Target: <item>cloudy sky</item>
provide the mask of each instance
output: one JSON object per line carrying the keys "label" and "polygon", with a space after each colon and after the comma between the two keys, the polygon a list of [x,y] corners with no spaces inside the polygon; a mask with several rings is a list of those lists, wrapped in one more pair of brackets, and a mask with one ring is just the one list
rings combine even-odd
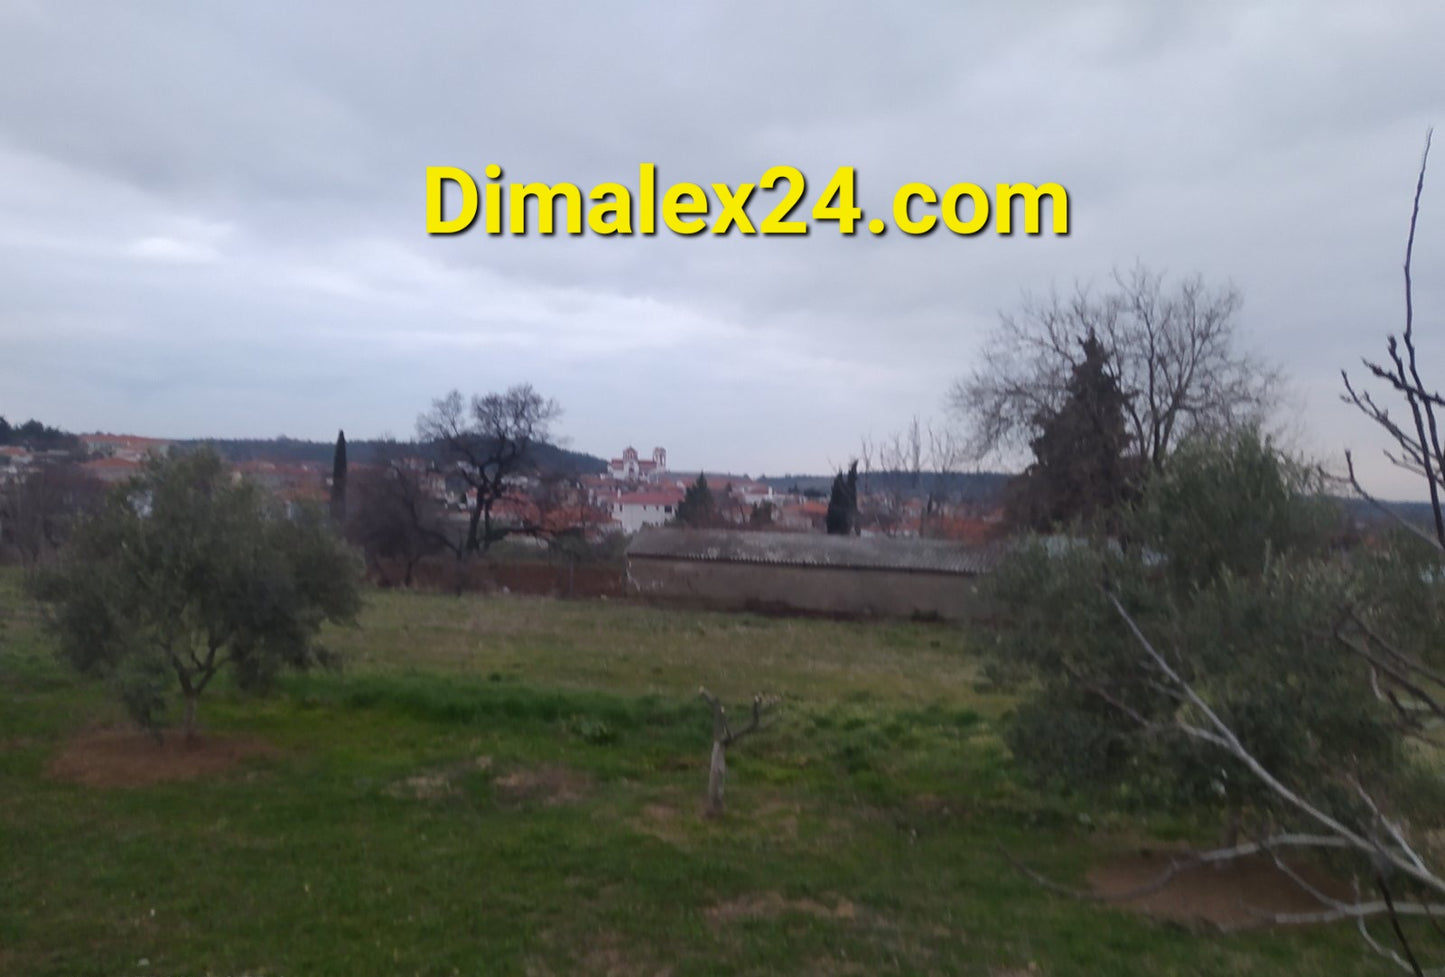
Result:
{"label": "cloudy sky", "polygon": [[[986,4],[718,3],[131,3],[0,0],[0,414],[67,426],[167,436],[409,436],[418,412],[449,388],[487,392],[525,379],[562,402],[570,445],[599,454],[666,444],[674,466],[770,473],[821,471],[915,415],[940,416],[948,387],[1021,291],[1096,279],[1135,261],[1240,287],[1244,342],[1290,375],[1301,441],[1321,456],[1378,452],[1382,442],[1337,401],[1339,369],[1375,352],[1402,317],[1400,266],[1410,196],[1427,125],[1445,122],[1445,4],[1420,2],[1203,4],[998,2]],[[504,181],[635,182],[640,161],[657,163],[660,182],[753,183],[771,165],[794,165],[811,179],[805,210],[837,165],[856,166],[863,210],[884,213],[897,184],[1056,180],[1070,191],[1069,237],[841,236],[828,226],[803,237],[428,237],[423,220],[426,166],[504,167]],[[1418,323],[1433,363],[1445,362],[1445,152],[1426,190],[1416,257]],[[1388,495],[1418,494],[1378,465],[1370,473]]]}

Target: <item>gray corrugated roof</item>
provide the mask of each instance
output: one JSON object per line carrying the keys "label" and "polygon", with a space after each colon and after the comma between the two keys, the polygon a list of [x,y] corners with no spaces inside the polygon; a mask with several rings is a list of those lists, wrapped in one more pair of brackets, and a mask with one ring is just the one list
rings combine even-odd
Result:
{"label": "gray corrugated roof", "polygon": [[1003,551],[997,546],[968,545],[949,541],[901,538],[836,536],[817,534],[662,528],[647,528],[638,533],[626,551],[632,557],[863,569],[887,569],[975,575],[991,570]]}

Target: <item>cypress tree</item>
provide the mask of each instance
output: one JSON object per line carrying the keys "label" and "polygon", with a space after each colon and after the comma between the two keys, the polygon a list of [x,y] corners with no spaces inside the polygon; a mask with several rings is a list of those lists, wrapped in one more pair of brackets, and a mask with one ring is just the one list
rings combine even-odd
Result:
{"label": "cypress tree", "polygon": [[690,527],[699,528],[715,525],[718,521],[716,502],[704,474],[700,473],[696,482],[685,490],[684,498],[677,508],[675,519],[677,523]]}
{"label": "cypress tree", "polygon": [[838,472],[833,482],[825,522],[828,535],[848,535],[858,533],[857,461],[850,463],[848,473]]}
{"label": "cypress tree", "polygon": [[344,524],[347,512],[346,498],[347,480],[347,447],[343,429],[338,433],[333,462],[333,471],[330,496],[330,509],[333,522],[339,526]]}
{"label": "cypress tree", "polygon": [[1131,443],[1125,413],[1127,401],[1112,370],[1110,353],[1092,332],[1081,342],[1084,357],[1072,370],[1064,403],[1055,411],[1040,414],[1036,419],[1038,434],[1030,443],[1036,460],[1010,488],[1008,505],[1011,521],[1043,531],[1103,514],[1111,514],[1132,495],[1136,466],[1127,456]]}

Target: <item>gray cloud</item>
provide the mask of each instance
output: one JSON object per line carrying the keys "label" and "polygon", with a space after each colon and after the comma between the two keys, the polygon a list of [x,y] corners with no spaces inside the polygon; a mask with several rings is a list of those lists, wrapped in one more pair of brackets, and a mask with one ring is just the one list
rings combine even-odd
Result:
{"label": "gray cloud", "polygon": [[[768,472],[820,469],[916,413],[938,414],[950,379],[967,370],[979,341],[1022,290],[1096,279],[1137,260],[1240,285],[1245,339],[1292,375],[1306,445],[1323,456],[1380,447],[1372,432],[1336,403],[1338,370],[1375,351],[1401,315],[1399,268],[1411,185],[1424,130],[1445,108],[1445,75],[1437,69],[1445,10],[1433,2],[1224,4],[1187,7],[1121,1],[1089,4],[629,4],[625,5],[16,3],[0,8],[0,409],[74,427],[173,435],[409,433],[416,413],[450,386],[482,391],[526,379],[563,401],[572,444],[604,454],[627,442],[668,444],[676,464]],[[842,237],[818,227],[805,239],[428,237],[422,225],[424,167],[503,165],[506,179],[633,182],[642,160],[658,163],[662,182],[754,182],[769,165],[795,165],[810,178],[809,207],[836,165],[857,166],[861,207],[878,214],[898,183],[1055,179],[1069,187],[1074,228],[1068,239]],[[1445,343],[1445,204],[1429,186],[1416,259],[1420,329],[1436,362]],[[1375,465],[1377,484],[1404,495],[1412,486]]]}

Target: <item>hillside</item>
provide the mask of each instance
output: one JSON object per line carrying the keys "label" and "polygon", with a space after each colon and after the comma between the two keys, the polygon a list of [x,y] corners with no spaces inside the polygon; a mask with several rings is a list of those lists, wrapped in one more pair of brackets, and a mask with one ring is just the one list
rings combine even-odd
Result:
{"label": "hillside", "polygon": [[[1407,522],[1426,530],[1433,529],[1433,509],[1430,503],[1421,501],[1384,501],[1383,503],[1391,513]],[[1356,522],[1368,525],[1393,523],[1393,519],[1368,500],[1354,497],[1335,497],[1336,501]]]}
{"label": "hillside", "polygon": [[[231,462],[262,460],[284,463],[308,463],[331,464],[335,443],[278,437],[274,439],[202,439],[178,442],[185,446],[210,446]],[[545,470],[579,474],[598,473],[606,470],[606,461],[598,457],[542,443],[533,449],[538,465]],[[428,448],[413,443],[375,440],[347,441],[348,460],[353,463],[366,464],[376,460],[378,455],[397,451],[425,455]]]}

